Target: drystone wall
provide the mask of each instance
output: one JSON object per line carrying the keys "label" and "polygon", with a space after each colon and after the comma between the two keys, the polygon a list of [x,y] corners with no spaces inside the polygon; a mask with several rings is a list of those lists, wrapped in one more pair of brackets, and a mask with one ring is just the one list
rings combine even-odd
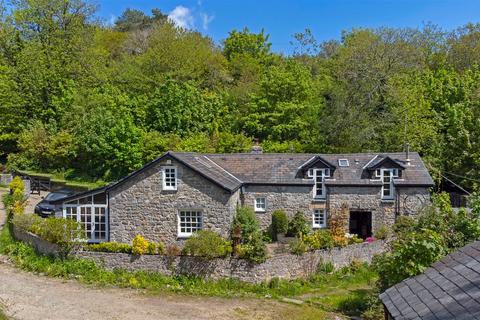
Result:
{"label": "drystone wall", "polygon": [[[244,259],[230,258],[207,260],[200,257],[185,256],[145,255],[140,256],[122,253],[110,253],[86,251],[78,251],[73,254],[80,258],[93,260],[107,269],[123,269],[131,271],[137,271],[141,270],[155,272],[165,275],[195,275],[210,279],[233,278],[247,282],[256,283],[269,280],[275,277],[286,279],[304,278],[316,272],[319,265],[323,263],[331,263],[337,268],[349,265],[352,261],[371,262],[373,256],[386,250],[386,242],[378,240],[371,243],[356,244],[341,248],[336,248],[329,250],[319,250],[306,253],[300,256],[287,253],[272,256],[262,263],[256,264]],[[14,237],[18,240],[26,242],[33,246],[37,252],[46,255],[58,255],[59,249],[57,245],[48,242],[31,233],[26,232],[14,226],[13,231]]]}
{"label": "drystone wall", "polygon": [[343,248],[335,248],[331,250],[319,250],[302,255],[284,254],[276,255],[259,264],[252,263],[244,259],[233,258],[206,260],[199,257],[183,256],[173,257],[154,255],[135,256],[121,253],[83,252],[76,253],[78,257],[92,259],[106,268],[112,270],[116,268],[133,271],[144,270],[160,273],[166,275],[174,275],[181,274],[202,276],[209,279],[234,278],[243,281],[255,283],[266,281],[275,277],[286,279],[303,278],[315,273],[320,264],[330,262],[337,268],[349,265],[353,261],[371,262],[374,255],[383,252],[386,248],[384,241],[374,241],[376,242],[351,245]]}

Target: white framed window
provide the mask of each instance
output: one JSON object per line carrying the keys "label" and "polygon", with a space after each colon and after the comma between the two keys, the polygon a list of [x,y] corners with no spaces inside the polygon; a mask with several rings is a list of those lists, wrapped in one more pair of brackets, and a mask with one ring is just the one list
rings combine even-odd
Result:
{"label": "white framed window", "polygon": [[203,229],[203,216],[202,211],[198,210],[181,210],[178,214],[178,237],[189,237],[195,232]]}
{"label": "white framed window", "polygon": [[173,166],[168,166],[163,168],[163,189],[166,190],[177,190],[177,168]]}
{"label": "white framed window", "polygon": [[313,193],[313,197],[316,199],[325,199],[326,197],[325,178],[330,176],[330,169],[326,168],[328,169],[313,169],[313,179],[315,183],[314,186]]}
{"label": "white framed window", "polygon": [[266,198],[264,197],[256,197],[254,201],[254,207],[256,212],[265,212],[266,210]]}
{"label": "white framed window", "polygon": [[394,192],[395,192],[394,188],[393,179],[394,177],[398,177],[398,169],[377,169],[376,172],[376,176],[379,177],[382,182],[381,197],[386,200],[390,200],[394,199]]}
{"label": "white framed window", "polygon": [[327,217],[326,210],[324,209],[317,209],[316,211],[315,209],[312,215],[312,227],[315,228],[326,228],[327,226]]}

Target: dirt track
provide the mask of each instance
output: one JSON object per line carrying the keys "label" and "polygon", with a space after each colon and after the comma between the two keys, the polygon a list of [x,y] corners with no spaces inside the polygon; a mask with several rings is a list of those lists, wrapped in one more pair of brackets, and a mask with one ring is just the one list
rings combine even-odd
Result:
{"label": "dirt track", "polygon": [[[186,297],[178,295],[147,296],[136,290],[114,288],[102,289],[86,286],[74,281],[67,281],[42,276],[20,271],[9,263],[7,257],[0,255],[0,303],[6,314],[14,319],[25,320],[53,319],[57,320],[66,319],[92,320],[107,319],[127,319],[131,320],[168,319],[283,319],[284,311],[292,312],[292,306],[287,305],[272,301],[253,299],[248,300],[240,299],[228,299],[201,297]],[[5,216],[3,204],[0,204],[0,225]],[[0,195],[4,192],[0,190]]]}

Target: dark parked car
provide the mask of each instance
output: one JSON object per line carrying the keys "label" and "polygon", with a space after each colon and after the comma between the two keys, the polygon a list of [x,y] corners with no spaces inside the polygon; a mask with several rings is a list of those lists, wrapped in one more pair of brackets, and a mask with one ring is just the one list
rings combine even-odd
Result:
{"label": "dark parked car", "polygon": [[39,215],[43,217],[47,217],[51,216],[54,217],[56,212],[62,212],[62,205],[57,203],[58,204],[53,204],[52,201],[60,200],[61,199],[73,195],[75,191],[68,189],[62,189],[60,190],[54,191],[50,193],[41,201],[35,206],[34,212]]}

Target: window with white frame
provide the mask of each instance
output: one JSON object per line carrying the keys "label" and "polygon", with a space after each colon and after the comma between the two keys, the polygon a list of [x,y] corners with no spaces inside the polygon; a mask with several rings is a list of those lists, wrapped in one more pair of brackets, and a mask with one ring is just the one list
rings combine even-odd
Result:
{"label": "window with white frame", "polygon": [[312,171],[311,170],[312,177],[315,183],[314,186],[313,193],[313,197],[316,199],[325,199],[326,195],[325,178],[330,176],[330,169],[326,168],[324,169],[311,169]]}
{"label": "window with white frame", "polygon": [[376,172],[376,177],[380,179],[382,182],[382,187],[381,191],[382,199],[384,199],[389,200],[394,199],[394,192],[395,192],[394,188],[393,179],[397,177],[399,177],[399,170],[397,169],[377,169]]}
{"label": "window with white frame", "polygon": [[197,210],[183,210],[178,213],[178,237],[188,237],[198,230],[202,230],[203,226],[203,215],[201,211]]}
{"label": "window with white frame", "polygon": [[327,226],[327,219],[326,210],[324,209],[317,209],[316,211],[315,209],[312,215],[313,225],[312,223],[313,228],[326,228]]}
{"label": "window with white frame", "polygon": [[265,212],[266,210],[266,198],[264,197],[256,197],[254,203],[255,211],[258,212]]}
{"label": "window with white frame", "polygon": [[177,190],[177,168],[173,166],[167,166],[169,167],[164,167],[163,172],[163,189],[166,190]]}

